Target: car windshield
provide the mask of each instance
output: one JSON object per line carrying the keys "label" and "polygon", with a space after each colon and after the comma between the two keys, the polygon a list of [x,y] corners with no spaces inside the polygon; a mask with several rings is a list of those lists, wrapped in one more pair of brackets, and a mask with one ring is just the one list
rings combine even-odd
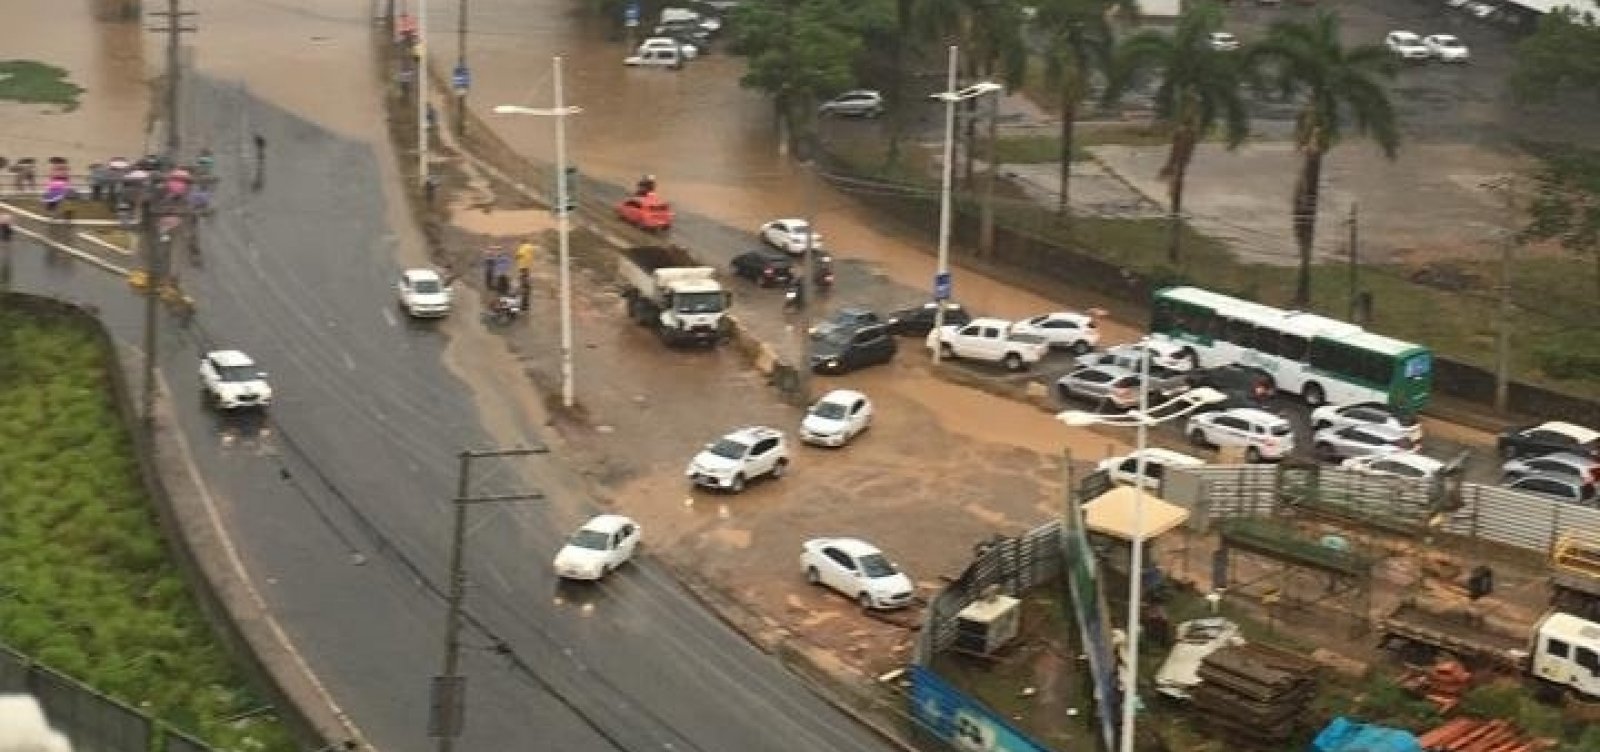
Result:
{"label": "car windshield", "polygon": [[821,402],[813,407],[811,413],[816,416],[829,419],[838,419],[846,417],[848,413],[848,408],[844,404],[833,402]]}
{"label": "car windshield", "polygon": [[721,312],[724,308],[724,295],[720,292],[700,292],[696,293],[680,293],[675,296],[675,310],[681,313],[712,313]]}
{"label": "car windshield", "polygon": [[733,440],[724,438],[713,444],[708,451],[716,456],[728,459],[739,460],[745,456],[748,446]]}
{"label": "car windshield", "polygon": [[225,382],[244,382],[257,380],[260,372],[253,366],[233,365],[235,366],[221,366],[217,369],[221,380]]}
{"label": "car windshield", "polygon": [[898,573],[894,566],[881,554],[870,554],[859,558],[859,562],[863,575],[870,579],[874,579],[892,576]]}
{"label": "car windshield", "polygon": [[573,534],[568,543],[574,547],[595,550],[605,550],[609,548],[610,535],[602,532],[588,529],[582,529]]}
{"label": "car windshield", "polygon": [[440,292],[442,287],[438,280],[426,279],[415,281],[413,288],[417,293],[424,294],[434,294]]}
{"label": "car windshield", "polygon": [[1270,429],[1271,436],[1286,436],[1291,434],[1291,427],[1286,423],[1273,425]]}

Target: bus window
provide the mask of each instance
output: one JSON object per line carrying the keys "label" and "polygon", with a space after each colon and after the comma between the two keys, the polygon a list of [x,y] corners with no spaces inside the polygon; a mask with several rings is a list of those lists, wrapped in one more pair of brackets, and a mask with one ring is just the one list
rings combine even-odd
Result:
{"label": "bus window", "polygon": [[1278,354],[1282,357],[1299,362],[1306,362],[1309,354],[1309,340],[1304,337],[1288,334],[1284,334],[1280,337]]}
{"label": "bus window", "polygon": [[1235,319],[1221,319],[1221,333],[1220,338],[1237,346],[1246,348],[1253,346],[1254,332],[1254,327],[1247,322]]}
{"label": "bus window", "polygon": [[1166,333],[1175,333],[1176,318],[1173,303],[1167,300],[1157,299],[1153,307],[1151,327],[1151,332]]}
{"label": "bus window", "polygon": [[1250,346],[1257,351],[1268,355],[1277,356],[1280,333],[1275,330],[1258,326],[1253,329]]}

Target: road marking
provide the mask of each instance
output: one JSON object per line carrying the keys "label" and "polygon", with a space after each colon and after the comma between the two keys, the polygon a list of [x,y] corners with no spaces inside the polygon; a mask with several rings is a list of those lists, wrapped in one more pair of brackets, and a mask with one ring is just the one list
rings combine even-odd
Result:
{"label": "road marking", "polygon": [[127,256],[133,256],[132,250],[109,242],[92,234],[84,232],[79,232],[75,234],[79,239],[99,246],[116,253]]}
{"label": "road marking", "polygon": [[384,307],[380,308],[380,312],[388,325],[392,327],[397,327],[399,323],[398,319],[395,315],[393,309],[385,305]]}
{"label": "road marking", "polygon": [[346,351],[341,351],[341,356],[348,370],[352,371],[356,371],[356,363]]}
{"label": "road marking", "polygon": [[125,277],[130,274],[131,270],[100,259],[82,251],[50,239],[40,234],[19,226],[13,226],[14,231],[42,244],[109,272]]}

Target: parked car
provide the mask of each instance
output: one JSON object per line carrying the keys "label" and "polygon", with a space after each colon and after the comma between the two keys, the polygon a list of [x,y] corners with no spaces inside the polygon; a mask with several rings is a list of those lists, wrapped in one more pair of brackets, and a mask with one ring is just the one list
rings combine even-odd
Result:
{"label": "parked car", "polygon": [[1523,477],[1534,475],[1547,475],[1571,478],[1590,485],[1600,483],[1600,460],[1592,456],[1563,452],[1508,460],[1502,466],[1502,482],[1508,483]]}
{"label": "parked car", "polygon": [[1104,365],[1117,365],[1136,371],[1141,369],[1143,353],[1147,352],[1151,354],[1150,367],[1152,374],[1170,375],[1193,370],[1196,366],[1193,359],[1183,345],[1146,339],[1139,342],[1117,345],[1102,352],[1082,354],[1075,360],[1081,366]]}
{"label": "parked car", "polygon": [[1419,454],[1410,452],[1377,454],[1347,459],[1340,464],[1341,468],[1374,475],[1423,480],[1432,480],[1442,472],[1446,466],[1445,462]]}
{"label": "parked car", "polygon": [[1506,488],[1542,495],[1585,506],[1596,506],[1596,486],[1571,477],[1546,475],[1529,475],[1504,484]]}
{"label": "parked car", "polygon": [[1435,34],[1423,38],[1422,42],[1429,52],[1430,56],[1443,62],[1466,62],[1470,60],[1470,50],[1459,38],[1449,34]]}
{"label": "parked car", "polygon": [[856,436],[870,427],[873,415],[872,402],[859,391],[841,389],[828,392],[809,408],[801,424],[799,435],[803,442],[817,446],[839,447],[848,443]]}
{"label": "parked car", "polygon": [[722,20],[713,15],[707,15],[692,9],[680,7],[665,7],[660,10],[659,23],[663,25],[682,24],[691,24],[708,33],[716,33],[722,29]]}
{"label": "parked car", "polygon": [[452,306],[452,295],[450,290],[436,271],[429,269],[407,269],[402,272],[396,284],[399,304],[409,316],[416,318],[434,318],[448,315]]}
{"label": "parked car", "polygon": [[789,461],[789,449],[782,432],[762,425],[737,429],[708,445],[691,460],[686,470],[686,476],[695,485],[727,490],[737,493],[743,491],[749,481],[765,476],[780,478],[787,472]]}
{"label": "parked car", "polygon": [[839,309],[821,322],[813,326],[809,333],[816,337],[825,336],[833,332],[841,330],[852,330],[863,326],[886,323],[876,312],[866,308],[857,306],[848,306]]}
{"label": "parked car", "polygon": [[271,405],[274,393],[267,380],[268,374],[260,369],[250,356],[239,350],[217,350],[206,353],[199,364],[199,375],[202,390],[212,404],[223,410],[232,410],[245,408],[265,408]]}
{"label": "parked car", "polygon": [[656,49],[674,49],[679,51],[685,60],[695,60],[699,55],[700,51],[699,46],[691,42],[687,42],[671,36],[657,36],[644,39],[636,50],[636,54],[643,55],[647,50]]}
{"label": "parked car", "polygon": [[[770,221],[760,226],[758,233],[765,243],[794,255],[802,255],[809,249],[821,249],[823,245],[823,237],[806,220],[790,218]],[[809,246],[807,239],[810,235]]]}
{"label": "parked car", "polygon": [[1199,409],[1207,410],[1224,409],[1232,407],[1262,407],[1275,395],[1275,381],[1267,371],[1251,366],[1231,364],[1216,367],[1196,369],[1181,375],[1190,388],[1211,388],[1227,397],[1224,401],[1205,406]]}
{"label": "parked car", "polygon": [[1013,330],[1019,333],[1033,334],[1044,338],[1051,348],[1067,349],[1077,354],[1087,353],[1097,345],[1100,339],[1100,334],[1094,317],[1080,313],[1063,311],[1040,315],[1015,323]]}
{"label": "parked car", "polygon": [[1562,421],[1550,421],[1538,425],[1508,429],[1497,438],[1497,447],[1502,457],[1508,459],[1519,457],[1568,452],[1600,458],[1600,433],[1586,427]]}
{"label": "parked car", "polygon": [[821,104],[818,110],[820,115],[834,115],[852,117],[876,118],[884,113],[884,101],[880,92],[872,90],[851,90],[843,93]]}
{"label": "parked car", "polygon": [[617,205],[616,212],[618,217],[629,224],[646,231],[659,232],[670,230],[674,220],[674,215],[670,204],[660,199],[654,192],[641,196],[628,196]]}
{"label": "parked car", "polygon": [[1414,442],[1420,443],[1423,437],[1423,429],[1419,421],[1412,415],[1397,410],[1385,404],[1374,402],[1366,402],[1341,405],[1325,405],[1312,411],[1310,418],[1313,431],[1319,431],[1328,427],[1341,428],[1356,426],[1380,425],[1402,432]]}
{"label": "parked car", "polygon": [[793,260],[785,254],[767,249],[757,249],[737,255],[730,261],[730,269],[734,275],[748,279],[762,287],[783,286],[790,284],[794,278]]}
{"label": "parked car", "polygon": [[1213,50],[1226,52],[1240,50],[1241,45],[1240,41],[1233,33],[1219,31],[1210,33],[1208,40],[1209,45]]}
{"label": "parked car", "polygon": [[910,605],[915,592],[911,580],[870,543],[855,538],[819,538],[803,542],[800,560],[801,569],[809,583],[830,588],[855,600],[864,609],[891,609]]}
{"label": "parked car", "polygon": [[1409,31],[1397,30],[1388,33],[1385,38],[1385,45],[1391,53],[1404,60],[1427,60],[1431,54],[1419,35]]}
{"label": "parked car", "polygon": [[[903,336],[919,336],[924,337],[933,329],[938,303],[930,302],[899,309],[888,313],[885,318],[891,333]],[[972,317],[960,303],[946,301],[944,305],[943,324],[948,325],[963,325],[971,321]]]}
{"label": "parked car", "polygon": [[[1206,464],[1204,460],[1163,448],[1151,447],[1100,461],[1096,469],[1106,471],[1112,480],[1121,484],[1138,486],[1160,494],[1166,470],[1171,467],[1196,467]],[[1139,475],[1139,464],[1141,457],[1144,462],[1144,475]]]}
{"label": "parked car", "polygon": [[895,339],[883,325],[865,325],[847,329],[836,329],[824,335],[814,336],[811,347],[811,367],[815,373],[842,374],[873,365],[891,362],[897,353],[898,345]]}
{"label": "parked car", "polygon": [[[1123,410],[1137,408],[1140,400],[1140,374],[1121,366],[1113,365],[1103,365],[1078,368],[1058,378],[1056,384],[1056,393],[1063,403],[1079,398],[1099,406],[1108,406]],[[1153,407],[1165,402],[1177,391],[1182,391],[1182,383],[1152,376],[1151,392],[1145,399]]]}
{"label": "parked car", "polygon": [[598,580],[631,560],[639,544],[642,532],[639,526],[628,517],[612,514],[601,514],[589,520],[570,536],[554,558],[553,567],[558,577],[574,580]]}
{"label": "parked car", "polygon": [[1343,428],[1329,427],[1316,432],[1313,437],[1313,450],[1318,457],[1332,461],[1373,455],[1412,451],[1417,447],[1403,430],[1380,424],[1347,426]]}
{"label": "parked car", "polygon": [[1244,447],[1247,461],[1281,460],[1293,452],[1295,443],[1292,427],[1287,420],[1275,414],[1256,408],[1233,408],[1200,414],[1189,418],[1185,432],[1196,446]]}
{"label": "parked car", "polygon": [[1001,365],[1008,371],[1020,371],[1040,361],[1048,351],[1048,346],[1041,336],[1014,332],[1012,322],[1003,319],[977,318],[963,325],[946,324],[942,329],[930,332],[926,341],[930,350],[936,349],[942,357],[967,359]]}
{"label": "parked car", "polygon": [[[624,65],[631,67],[653,67],[673,69],[681,69],[686,57],[678,48],[662,47],[645,49],[640,49],[633,55],[624,58]],[[664,33],[658,28],[657,34]]]}
{"label": "parked car", "polygon": [[1178,625],[1173,646],[1154,677],[1157,692],[1172,699],[1189,700],[1192,692],[1201,682],[1199,671],[1204,659],[1222,648],[1241,645],[1245,642],[1242,631],[1236,623],[1221,617],[1208,617],[1184,622]]}
{"label": "parked car", "polygon": [[708,49],[714,33],[707,30],[694,21],[675,21],[656,25],[652,30],[653,36],[662,36],[690,40],[698,47],[702,49]]}

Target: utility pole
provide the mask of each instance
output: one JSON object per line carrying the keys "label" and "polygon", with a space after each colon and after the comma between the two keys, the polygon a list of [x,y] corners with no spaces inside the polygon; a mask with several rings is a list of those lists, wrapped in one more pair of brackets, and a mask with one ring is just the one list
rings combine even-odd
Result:
{"label": "utility pole", "polygon": [[427,26],[428,0],[418,0],[417,31],[415,74],[417,97],[417,141],[419,186],[426,190],[430,175],[428,129],[427,125],[428,87],[427,47],[428,43]]}
{"label": "utility pole", "polygon": [[[141,216],[142,242],[145,254],[146,296],[141,420],[147,434],[153,431],[156,394],[155,376],[159,339],[161,291],[165,283],[173,227],[170,221],[164,219],[159,229],[155,211],[160,175],[151,175],[149,181],[141,190],[138,205]],[[194,16],[194,12],[180,10],[178,0],[168,0],[167,11],[151,11],[148,15],[165,19],[165,25],[149,28],[153,32],[166,34],[166,86],[165,95],[166,123],[165,155],[168,165],[177,165],[181,143],[179,127],[180,42],[180,34],[197,32],[197,27],[183,24],[184,18]]]}
{"label": "utility pole", "polygon": [[[467,0],[458,0],[458,55],[456,67],[456,73],[468,70],[466,61],[467,51]],[[464,135],[467,92],[467,87],[458,85],[455,89],[455,113],[456,135],[459,139]]]}
{"label": "utility pole", "polygon": [[454,523],[450,555],[448,605],[442,673],[434,678],[431,686],[429,734],[437,738],[437,752],[451,752],[464,724],[465,678],[458,675],[460,644],[459,637],[462,607],[466,585],[464,568],[466,513],[468,505],[544,500],[544,493],[534,492],[479,496],[470,496],[471,461],[478,458],[500,458],[547,453],[545,447],[461,451],[458,456],[459,463],[457,493],[452,502],[454,506]]}
{"label": "utility pole", "polygon": [[1515,207],[1514,184],[1508,179],[1498,186],[1504,191],[1508,224],[1503,233],[1501,244],[1501,266],[1499,286],[1499,304],[1497,329],[1494,405],[1496,410],[1503,413],[1507,408],[1510,371],[1513,306],[1512,292],[1513,284],[1513,251],[1515,240],[1513,229],[1515,220]]}
{"label": "utility pole", "polygon": [[816,283],[816,267],[815,256],[818,251],[815,247],[817,204],[817,182],[821,179],[814,158],[810,165],[812,169],[807,181],[805,218],[807,234],[799,288],[800,294],[798,302],[798,329],[801,340],[796,368],[796,390],[802,407],[810,403],[811,396],[810,388],[812,371],[811,296],[820,294],[820,287]]}
{"label": "utility pole", "polygon": [[184,25],[183,19],[197,15],[191,11],[179,11],[179,0],[168,0],[167,11],[150,11],[148,15],[165,19],[165,25],[149,28],[151,32],[167,34],[165,107],[166,111],[166,155],[170,164],[176,164],[180,144],[179,125],[179,82],[181,65],[179,39],[181,33],[194,33],[197,27]]}
{"label": "utility pole", "polygon": [[1357,202],[1352,202],[1348,220],[1349,241],[1348,258],[1348,319],[1352,322],[1356,322],[1358,290],[1358,206]]}
{"label": "utility pole", "polygon": [[560,335],[563,407],[571,408],[575,405],[574,382],[572,315],[570,269],[570,214],[577,208],[570,200],[569,177],[566,156],[565,121],[569,111],[564,104],[562,58],[556,55],[553,60],[554,92],[556,119],[558,194],[559,277]]}

